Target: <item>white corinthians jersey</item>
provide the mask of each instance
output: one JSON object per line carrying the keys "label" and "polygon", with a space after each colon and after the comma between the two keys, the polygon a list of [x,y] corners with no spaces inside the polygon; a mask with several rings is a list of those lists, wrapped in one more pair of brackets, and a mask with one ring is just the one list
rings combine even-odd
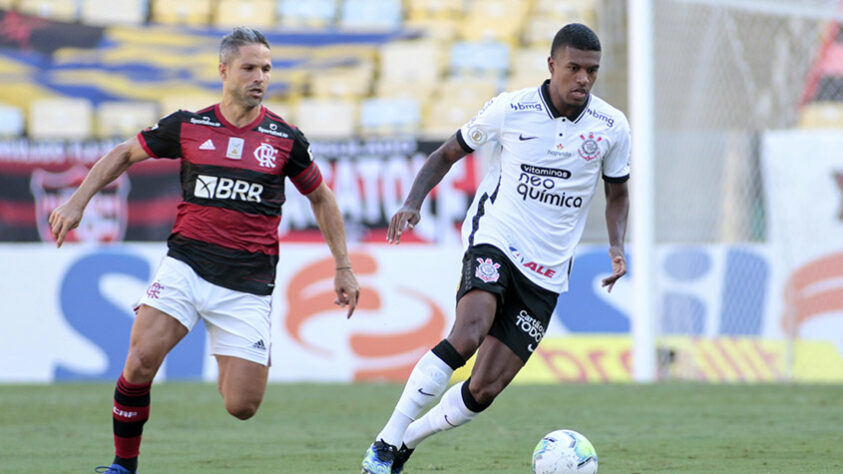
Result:
{"label": "white corinthians jersey", "polygon": [[629,178],[630,128],[624,114],[592,94],[583,112],[573,121],[559,114],[549,99],[547,80],[542,86],[501,94],[489,101],[474,118],[458,131],[457,140],[466,151],[475,150],[487,143],[494,143],[494,155],[488,173],[479,186],[462,228],[464,245],[491,244],[506,253],[523,274],[539,286],[555,292],[566,292],[573,255],[584,229],[589,206],[601,175],[606,181],[623,182]]}

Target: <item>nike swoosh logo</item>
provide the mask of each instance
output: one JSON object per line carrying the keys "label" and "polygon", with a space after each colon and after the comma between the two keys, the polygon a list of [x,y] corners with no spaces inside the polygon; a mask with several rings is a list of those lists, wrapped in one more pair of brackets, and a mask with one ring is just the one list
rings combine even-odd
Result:
{"label": "nike swoosh logo", "polygon": [[428,393],[424,392],[422,388],[419,388],[418,391],[420,394],[431,397],[434,397],[435,395],[431,393]]}
{"label": "nike swoosh logo", "polygon": [[531,136],[525,137],[522,132],[522,134],[519,135],[519,140],[524,141],[530,140],[538,138],[537,136]]}
{"label": "nike swoosh logo", "polygon": [[529,352],[534,352],[534,348],[532,344],[528,344],[528,347],[527,348]]}
{"label": "nike swoosh logo", "polygon": [[447,415],[444,415],[444,418],[446,422],[447,423],[451,426],[453,427],[457,427],[457,425],[452,424],[448,419]]}

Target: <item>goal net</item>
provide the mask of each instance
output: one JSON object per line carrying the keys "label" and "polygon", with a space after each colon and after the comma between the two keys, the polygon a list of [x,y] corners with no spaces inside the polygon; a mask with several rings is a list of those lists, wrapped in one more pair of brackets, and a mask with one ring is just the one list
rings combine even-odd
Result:
{"label": "goal net", "polygon": [[[840,1],[708,0],[653,0],[654,62],[654,140],[656,308],[655,321],[658,378],[733,382],[793,380],[808,381],[843,380],[843,142],[843,37],[840,26],[843,14]],[[600,30],[610,49],[623,43],[625,12],[618,2],[605,1],[607,13]],[[607,95],[622,96],[624,84],[609,79]],[[623,54],[611,54],[615,61],[623,61]]]}

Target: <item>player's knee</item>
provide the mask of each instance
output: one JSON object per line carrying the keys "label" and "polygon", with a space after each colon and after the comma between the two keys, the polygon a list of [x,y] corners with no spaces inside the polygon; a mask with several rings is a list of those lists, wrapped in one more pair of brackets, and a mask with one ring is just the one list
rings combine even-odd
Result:
{"label": "player's knee", "polygon": [[259,406],[259,402],[251,401],[240,401],[232,402],[226,401],[226,411],[233,416],[241,420],[247,420],[255,415]]}
{"label": "player's knee", "polygon": [[492,403],[496,397],[496,396],[500,394],[504,387],[504,385],[495,381],[487,381],[489,382],[480,381],[474,382],[473,377],[469,387],[470,394],[479,405],[488,405]]}
{"label": "player's knee", "polygon": [[468,360],[476,351],[482,342],[484,335],[475,331],[461,330],[455,329],[447,338],[448,341],[465,360]]}
{"label": "player's knee", "polygon": [[159,357],[140,350],[131,349],[127,356],[125,368],[127,379],[134,383],[144,383],[152,380],[156,373],[160,364]]}

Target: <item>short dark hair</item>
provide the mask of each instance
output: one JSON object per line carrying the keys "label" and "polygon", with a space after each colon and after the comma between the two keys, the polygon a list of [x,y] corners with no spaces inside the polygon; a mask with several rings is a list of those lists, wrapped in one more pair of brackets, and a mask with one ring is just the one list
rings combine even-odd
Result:
{"label": "short dark hair", "polygon": [[226,64],[238,53],[241,46],[252,44],[262,44],[270,48],[268,41],[262,33],[254,29],[247,27],[240,26],[232,29],[230,33],[223,37],[220,44],[220,63]]}
{"label": "short dark hair", "polygon": [[567,46],[577,49],[587,51],[601,51],[601,45],[599,39],[593,30],[587,26],[579,23],[571,23],[560,29],[556,34],[553,40],[551,48],[551,57],[560,48]]}

